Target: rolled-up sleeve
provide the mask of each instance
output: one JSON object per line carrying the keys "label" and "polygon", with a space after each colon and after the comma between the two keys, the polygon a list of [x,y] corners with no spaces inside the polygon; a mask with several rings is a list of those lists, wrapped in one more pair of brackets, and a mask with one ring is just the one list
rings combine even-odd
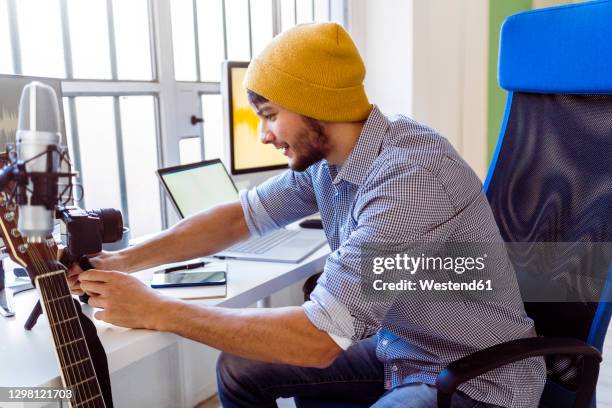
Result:
{"label": "rolled-up sleeve", "polygon": [[[356,227],[336,251],[331,253],[309,301],[303,304],[303,309],[313,325],[331,335],[355,341],[371,336],[380,328],[383,319],[395,300],[391,294],[382,301],[370,301],[363,293],[364,270],[362,260],[364,246],[374,245],[391,246],[400,243],[439,241],[444,242],[453,230],[455,211],[446,192],[435,176],[427,170],[417,166],[396,165],[379,171],[375,179],[363,187],[363,193],[356,203],[353,215],[356,221]],[[402,197],[412,197],[408,204]]]}
{"label": "rolled-up sleeve", "polygon": [[354,329],[356,323],[348,308],[331,294],[327,290],[323,284],[318,284],[310,295],[310,300],[303,304],[303,308],[305,313],[313,325],[319,329],[328,333],[332,338],[341,348],[345,349],[353,343],[355,330]]}
{"label": "rolled-up sleeve", "polygon": [[260,236],[312,214],[318,211],[317,203],[309,171],[297,172],[289,170],[275,177],[271,178],[254,188],[240,191],[239,197],[247,225],[252,235]]}

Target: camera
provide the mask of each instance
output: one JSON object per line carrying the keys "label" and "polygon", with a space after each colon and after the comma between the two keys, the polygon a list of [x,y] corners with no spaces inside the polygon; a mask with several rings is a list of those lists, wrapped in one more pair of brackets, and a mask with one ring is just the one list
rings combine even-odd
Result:
{"label": "camera", "polygon": [[74,206],[59,207],[56,211],[56,218],[62,221],[62,238],[66,245],[65,254],[69,257],[69,261],[73,262],[85,255],[99,253],[102,249],[102,244],[115,242],[119,240],[123,237],[123,221],[121,211],[110,208],[87,210]]}

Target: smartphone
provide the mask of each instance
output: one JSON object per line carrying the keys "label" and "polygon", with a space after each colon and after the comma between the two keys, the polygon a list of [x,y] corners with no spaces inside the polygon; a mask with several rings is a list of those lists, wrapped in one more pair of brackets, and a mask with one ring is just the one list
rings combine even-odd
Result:
{"label": "smartphone", "polygon": [[222,285],[226,284],[226,271],[198,271],[172,272],[168,273],[163,270],[154,272],[153,278],[150,284],[152,288],[157,288],[180,287],[199,286]]}

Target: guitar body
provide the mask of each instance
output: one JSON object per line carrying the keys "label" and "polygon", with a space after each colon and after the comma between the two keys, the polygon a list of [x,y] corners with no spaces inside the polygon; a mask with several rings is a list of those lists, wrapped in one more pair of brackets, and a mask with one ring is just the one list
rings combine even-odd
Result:
{"label": "guitar body", "polygon": [[[20,233],[17,227],[18,219],[18,208],[10,198],[13,185],[5,190],[0,192],[0,233],[12,260],[24,267],[38,292],[42,308],[48,319],[63,386],[72,390],[71,407],[112,408],[112,396],[106,354],[99,339],[95,325],[82,311],[80,303],[72,297],[66,279],[66,267],[57,260],[58,249],[52,235],[39,242],[29,242]],[[8,161],[5,154],[1,154],[0,161],[1,167]]]}

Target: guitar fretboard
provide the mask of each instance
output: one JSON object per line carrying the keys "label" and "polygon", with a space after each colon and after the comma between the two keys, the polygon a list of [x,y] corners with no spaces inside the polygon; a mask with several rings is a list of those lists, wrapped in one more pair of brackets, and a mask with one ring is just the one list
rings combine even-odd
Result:
{"label": "guitar fretboard", "polygon": [[41,298],[41,303],[49,322],[62,375],[62,379],[66,387],[72,390],[73,395],[70,401],[71,407],[76,408],[85,407],[104,408],[105,406],[101,391],[80,322],[77,313],[74,302],[67,284],[63,270],[52,272],[35,277]]}

